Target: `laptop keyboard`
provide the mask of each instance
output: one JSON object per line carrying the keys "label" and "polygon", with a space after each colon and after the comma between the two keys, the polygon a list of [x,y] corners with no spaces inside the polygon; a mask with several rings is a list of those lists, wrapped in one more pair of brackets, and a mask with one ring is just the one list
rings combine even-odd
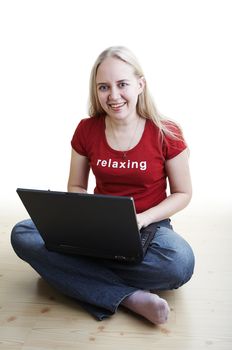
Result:
{"label": "laptop keyboard", "polygon": [[141,234],[141,240],[142,246],[144,246],[146,242],[150,235],[150,231],[142,231]]}
{"label": "laptop keyboard", "polygon": [[146,227],[141,229],[140,233],[141,237],[141,241],[142,245],[143,248],[147,248],[147,247],[154,237],[157,229],[159,226],[158,227],[156,223],[153,223]]}

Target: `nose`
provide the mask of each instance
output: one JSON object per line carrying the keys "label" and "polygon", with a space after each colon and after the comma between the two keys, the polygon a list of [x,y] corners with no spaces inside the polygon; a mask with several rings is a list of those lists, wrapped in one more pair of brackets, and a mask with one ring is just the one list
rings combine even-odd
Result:
{"label": "nose", "polygon": [[120,95],[118,91],[117,87],[111,87],[109,95],[109,99],[111,100],[115,100],[120,97]]}

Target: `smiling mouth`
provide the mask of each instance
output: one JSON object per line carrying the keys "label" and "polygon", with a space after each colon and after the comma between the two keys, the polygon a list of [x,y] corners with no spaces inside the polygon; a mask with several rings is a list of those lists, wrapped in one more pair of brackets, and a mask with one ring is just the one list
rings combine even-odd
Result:
{"label": "smiling mouth", "polygon": [[121,108],[122,107],[127,103],[125,102],[121,103],[113,104],[109,104],[109,105],[112,109],[116,109],[116,110]]}

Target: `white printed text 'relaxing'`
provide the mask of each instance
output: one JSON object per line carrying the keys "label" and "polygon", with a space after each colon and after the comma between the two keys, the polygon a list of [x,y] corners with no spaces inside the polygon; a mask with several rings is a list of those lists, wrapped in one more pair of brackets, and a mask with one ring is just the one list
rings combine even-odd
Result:
{"label": "white printed text 'relaxing'", "polygon": [[124,161],[117,161],[111,159],[111,158],[107,160],[104,160],[98,159],[96,165],[98,166],[111,168],[128,169],[138,169],[142,171],[145,171],[147,168],[147,162],[145,161],[139,161],[141,162],[128,160]]}

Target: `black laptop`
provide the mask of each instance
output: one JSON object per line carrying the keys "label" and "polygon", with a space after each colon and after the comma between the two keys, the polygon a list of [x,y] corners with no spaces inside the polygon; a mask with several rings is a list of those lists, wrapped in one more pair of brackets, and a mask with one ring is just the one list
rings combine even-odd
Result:
{"label": "black laptop", "polygon": [[145,228],[139,231],[137,223],[134,203],[133,198],[129,197],[103,195],[79,193],[61,192],[18,188],[17,192],[25,207],[28,213],[41,235],[46,245],[47,249],[64,253],[84,255],[94,257],[137,263],[142,261],[149,245],[154,236],[156,229],[156,224],[152,224]]}

